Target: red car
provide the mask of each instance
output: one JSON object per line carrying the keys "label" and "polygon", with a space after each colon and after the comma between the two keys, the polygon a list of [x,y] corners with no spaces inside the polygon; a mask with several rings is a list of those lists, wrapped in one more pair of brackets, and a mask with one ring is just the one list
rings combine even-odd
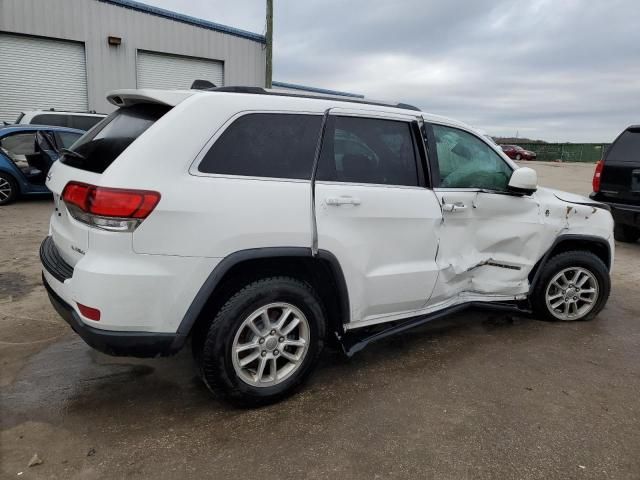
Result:
{"label": "red car", "polygon": [[506,153],[509,158],[517,160],[535,160],[537,156],[535,152],[530,151],[526,150],[519,146],[515,145],[501,145],[502,150]]}

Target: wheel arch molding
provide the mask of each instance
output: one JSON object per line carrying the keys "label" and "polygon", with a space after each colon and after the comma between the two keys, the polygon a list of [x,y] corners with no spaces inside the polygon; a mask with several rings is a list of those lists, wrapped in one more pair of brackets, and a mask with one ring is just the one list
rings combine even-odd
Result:
{"label": "wheel arch molding", "polygon": [[531,294],[539,281],[543,265],[551,258],[555,255],[568,251],[575,250],[586,251],[592,253],[602,260],[606,266],[610,271],[612,262],[611,248],[608,242],[605,238],[596,236],[579,234],[565,234],[557,237],[551,246],[534,266],[529,275],[530,288],[528,293]]}
{"label": "wheel arch molding", "polygon": [[309,283],[317,293],[326,311],[327,327],[339,339],[344,333],[342,325],[350,320],[349,297],[345,278],[339,262],[331,252],[320,249],[316,255],[312,255],[312,249],[305,247],[265,247],[238,251],[223,258],[209,275],[195,296],[181,321],[177,330],[173,350],[181,349],[188,337],[202,326],[206,325],[214,312],[236,291],[248,282],[268,276],[293,276]]}

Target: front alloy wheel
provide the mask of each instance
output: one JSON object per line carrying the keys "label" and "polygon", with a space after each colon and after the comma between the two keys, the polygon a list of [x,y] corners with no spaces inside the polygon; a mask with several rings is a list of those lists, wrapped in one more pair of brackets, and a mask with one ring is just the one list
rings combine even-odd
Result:
{"label": "front alloy wheel", "polygon": [[16,182],[9,174],[5,174],[4,172],[0,172],[0,205],[5,205],[10,203],[15,200],[18,192]]}
{"label": "front alloy wheel", "polygon": [[558,319],[565,321],[577,319],[585,317],[594,307],[599,295],[599,287],[598,282],[594,275],[589,270],[579,267],[572,267],[563,269],[552,278],[547,287],[545,297],[547,307],[550,313]]}
{"label": "front alloy wheel", "polygon": [[589,251],[574,250],[557,254],[542,265],[539,278],[535,285],[530,298],[534,311],[539,317],[563,321],[589,320],[595,317],[604,307],[608,299],[610,291],[610,281],[609,270],[601,258]]}

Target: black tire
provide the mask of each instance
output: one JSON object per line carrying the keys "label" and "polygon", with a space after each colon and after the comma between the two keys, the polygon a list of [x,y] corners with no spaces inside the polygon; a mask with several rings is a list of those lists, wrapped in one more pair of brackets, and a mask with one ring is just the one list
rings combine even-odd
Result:
{"label": "black tire", "polygon": [[[9,204],[13,202],[17,197],[19,192],[17,183],[13,176],[9,174],[4,172],[0,172],[0,187],[5,187],[1,193],[0,191],[0,206]],[[6,188],[10,189],[7,193]]]}
{"label": "black tire", "polygon": [[521,160],[521,158],[522,158],[520,154],[517,154],[515,159],[517,160]]}
{"label": "black tire", "polygon": [[[208,328],[204,330],[205,334],[201,352],[194,352],[194,356],[199,362],[199,368],[203,381],[214,394],[221,396],[236,406],[247,407],[255,407],[276,402],[294,393],[314,370],[324,346],[326,329],[324,313],[320,301],[311,287],[305,283],[291,277],[273,277],[255,281],[247,285],[230,298],[218,312]],[[254,386],[246,382],[239,376],[234,368],[232,356],[232,347],[235,336],[245,320],[254,312],[266,305],[276,302],[285,302],[299,309],[308,320],[310,341],[303,359],[291,376],[272,386]]]}
{"label": "black tire", "polygon": [[583,316],[567,320],[572,321],[580,320],[585,321],[593,319],[604,308],[610,293],[610,278],[608,269],[601,259],[592,253],[585,251],[569,251],[553,256],[542,267],[541,274],[532,294],[531,301],[534,312],[540,318],[553,321],[562,321],[563,319],[557,318],[551,311],[546,302],[547,287],[555,275],[567,268],[576,267],[582,268],[590,272],[596,278],[599,292],[593,308]]}
{"label": "black tire", "polygon": [[618,241],[629,243],[633,243],[637,242],[640,237],[640,228],[635,227],[628,225],[623,224],[615,223],[614,230],[614,238]]}

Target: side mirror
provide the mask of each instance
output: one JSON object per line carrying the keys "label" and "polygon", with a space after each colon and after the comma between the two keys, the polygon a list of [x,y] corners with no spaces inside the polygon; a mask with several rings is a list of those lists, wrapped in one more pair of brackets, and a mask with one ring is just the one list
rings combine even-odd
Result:
{"label": "side mirror", "polygon": [[512,175],[509,181],[508,186],[510,191],[527,195],[534,193],[537,189],[537,174],[534,169],[527,167],[522,167],[513,171]]}

